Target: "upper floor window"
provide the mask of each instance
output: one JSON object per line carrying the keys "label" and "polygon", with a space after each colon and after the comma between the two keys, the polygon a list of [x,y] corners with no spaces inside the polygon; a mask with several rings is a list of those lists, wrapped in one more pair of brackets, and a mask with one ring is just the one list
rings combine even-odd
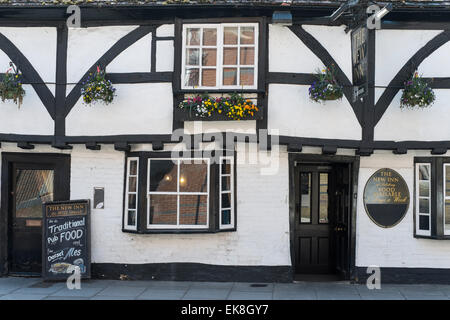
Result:
{"label": "upper floor window", "polygon": [[183,26],[182,84],[182,89],[256,89],[257,85],[258,30],[258,23],[231,24],[225,23],[223,24],[187,24]]}

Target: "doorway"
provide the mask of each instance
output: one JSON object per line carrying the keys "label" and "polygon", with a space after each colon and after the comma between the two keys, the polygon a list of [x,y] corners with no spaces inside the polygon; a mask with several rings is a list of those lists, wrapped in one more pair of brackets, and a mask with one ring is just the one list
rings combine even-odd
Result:
{"label": "doorway", "polygon": [[347,280],[351,279],[354,268],[354,258],[356,206],[357,174],[359,166],[358,158],[354,157],[290,154],[290,208],[291,253],[294,279],[301,280],[325,278],[323,279]]}
{"label": "doorway", "polygon": [[42,202],[70,199],[69,181],[70,177],[70,156],[57,154],[2,153],[2,171],[1,230],[6,239],[2,239],[1,253],[0,258],[2,262],[0,267],[2,274],[30,276],[41,276],[42,266]]}

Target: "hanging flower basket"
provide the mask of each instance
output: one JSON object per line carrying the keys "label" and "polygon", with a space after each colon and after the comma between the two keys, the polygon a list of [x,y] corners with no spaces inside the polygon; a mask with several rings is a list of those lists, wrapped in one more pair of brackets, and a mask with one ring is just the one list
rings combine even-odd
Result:
{"label": "hanging flower basket", "polygon": [[180,120],[188,120],[196,118],[200,118],[203,120],[246,120],[257,119],[260,115],[259,109],[250,99],[245,99],[241,94],[234,93],[227,97],[210,97],[208,94],[198,95],[192,98],[187,98],[179,104],[179,111],[183,110],[186,116],[179,115]]}
{"label": "hanging flower basket", "polygon": [[98,65],[96,72],[90,73],[88,79],[83,84],[81,91],[83,98],[83,102],[86,104],[91,104],[97,102],[101,102],[105,104],[109,104],[112,103],[114,98],[116,89],[112,85],[111,81],[105,78],[105,71],[101,70]]}
{"label": "hanging flower basket", "polygon": [[435,100],[435,93],[426,81],[415,72],[413,77],[409,80],[405,82],[405,86],[402,93],[400,108],[413,108],[415,107],[424,108],[431,106]]}
{"label": "hanging flower basket", "polygon": [[316,74],[317,81],[313,82],[309,89],[309,95],[310,99],[316,102],[320,102],[330,100],[337,100],[343,98],[343,88],[337,82],[334,75],[334,69],[327,68],[320,71],[319,70]]}
{"label": "hanging flower basket", "polygon": [[25,94],[25,91],[22,86],[22,76],[12,62],[10,62],[10,67],[7,71],[3,79],[0,83],[0,96],[3,102],[6,100],[11,100],[20,107],[23,101],[23,98]]}

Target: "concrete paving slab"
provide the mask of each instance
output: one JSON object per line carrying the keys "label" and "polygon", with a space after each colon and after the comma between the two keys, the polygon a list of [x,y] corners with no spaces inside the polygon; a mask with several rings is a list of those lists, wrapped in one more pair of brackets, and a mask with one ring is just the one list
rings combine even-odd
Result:
{"label": "concrete paving slab", "polygon": [[233,287],[234,283],[232,282],[192,282],[190,286],[191,289],[199,289],[203,288],[212,289],[230,289]]}
{"label": "concrete paving slab", "polygon": [[89,299],[92,300],[134,300],[137,298],[133,297],[115,296],[95,296]]}
{"label": "concrete paving slab", "polygon": [[116,285],[118,286],[109,286],[98,293],[97,295],[102,296],[110,296],[112,297],[117,296],[117,297],[121,296],[125,297],[128,296],[132,297],[136,297],[142,293],[145,289],[146,288],[142,287],[120,286]]}
{"label": "concrete paving slab", "polygon": [[95,295],[103,290],[103,288],[87,288],[81,287],[81,289],[74,289],[70,290],[66,288],[63,288],[52,294],[49,296],[70,297],[82,297],[89,298]]}
{"label": "concrete paving slab", "polygon": [[183,298],[187,291],[188,290],[182,289],[183,290],[178,289],[174,289],[170,290],[164,289],[155,290],[154,288],[149,288],[136,298],[139,300],[179,300]]}
{"label": "concrete paving slab", "polygon": [[10,294],[4,295],[0,297],[0,300],[41,300],[48,296],[44,294],[17,294],[14,293]]}
{"label": "concrete paving slab", "polygon": [[194,289],[190,288],[186,293],[183,298],[185,300],[193,299],[218,300],[226,300],[232,288],[226,289],[204,288],[198,289]]}
{"label": "concrete paving slab", "polygon": [[235,282],[232,289],[233,291],[252,292],[272,292],[274,287],[274,283],[243,283]]}
{"label": "concrete paving slab", "polygon": [[240,291],[236,291],[232,290],[227,300],[272,300],[273,296],[272,292],[256,292]]}

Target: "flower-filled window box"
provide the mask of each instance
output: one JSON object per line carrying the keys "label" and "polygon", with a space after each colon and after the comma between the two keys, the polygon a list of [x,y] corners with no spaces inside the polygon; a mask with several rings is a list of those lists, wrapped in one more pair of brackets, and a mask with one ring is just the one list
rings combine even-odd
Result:
{"label": "flower-filled window box", "polygon": [[317,81],[313,82],[309,89],[309,98],[315,102],[321,102],[329,100],[337,100],[343,98],[343,88],[338,83],[335,78],[334,73],[334,69],[327,68],[320,71],[319,70],[316,74]]}
{"label": "flower-filled window box", "polygon": [[25,95],[25,91],[22,86],[22,76],[12,62],[10,62],[10,67],[7,71],[3,79],[0,83],[0,96],[3,102],[6,100],[11,100],[20,107],[22,103],[24,95]]}
{"label": "flower-filled window box", "polygon": [[258,120],[262,119],[262,113],[259,107],[256,105],[255,98],[245,98],[240,94],[234,93],[229,95],[214,97],[207,94],[190,96],[185,98],[178,106],[175,110],[175,119],[182,121],[215,121],[238,120]]}
{"label": "flower-filled window box", "polygon": [[105,79],[106,74],[104,70],[97,66],[97,70],[89,75],[88,79],[84,82],[81,91],[82,96],[84,104],[90,105],[96,102],[101,102],[105,104],[109,104],[113,102],[116,90],[113,86],[110,80]]}
{"label": "flower-filled window box", "polygon": [[421,108],[425,108],[431,106],[435,100],[435,94],[432,89],[426,81],[415,72],[412,78],[405,82],[405,86],[402,93],[400,105],[401,108],[412,108],[416,107]]}

